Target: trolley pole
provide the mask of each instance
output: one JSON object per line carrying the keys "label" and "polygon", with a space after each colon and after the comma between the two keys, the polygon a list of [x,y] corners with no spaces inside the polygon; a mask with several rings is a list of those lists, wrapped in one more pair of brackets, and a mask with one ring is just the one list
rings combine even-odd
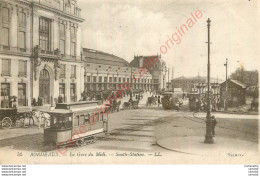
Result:
{"label": "trolley pole", "polygon": [[206,125],[206,133],[204,143],[210,144],[214,143],[214,140],[212,134],[212,123],[211,114],[211,110],[210,105],[211,107],[210,88],[210,25],[211,21],[208,17],[207,23],[208,31],[208,62],[208,75],[207,79],[208,85],[207,84],[208,89],[207,94],[207,108]]}

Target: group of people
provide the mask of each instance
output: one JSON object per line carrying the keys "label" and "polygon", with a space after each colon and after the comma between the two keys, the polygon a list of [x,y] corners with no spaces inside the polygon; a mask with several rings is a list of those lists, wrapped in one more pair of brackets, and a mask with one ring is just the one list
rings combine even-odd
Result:
{"label": "group of people", "polygon": [[[189,107],[191,111],[206,111],[208,106],[207,105],[207,100],[206,98],[194,97],[193,98],[189,98]],[[216,97],[218,98],[213,98],[211,99],[211,103],[210,107],[213,112],[221,109],[221,105],[220,98]]]}

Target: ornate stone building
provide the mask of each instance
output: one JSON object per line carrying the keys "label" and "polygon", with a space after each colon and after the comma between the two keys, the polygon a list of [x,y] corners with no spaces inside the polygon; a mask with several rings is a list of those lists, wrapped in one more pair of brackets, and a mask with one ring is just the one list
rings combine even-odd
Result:
{"label": "ornate stone building", "polygon": [[[108,90],[115,90],[119,89],[119,85],[126,82],[131,83],[131,77],[135,71],[137,73],[138,67],[131,67],[127,61],[117,56],[99,51],[85,48],[83,50],[83,59],[85,67],[85,91],[89,91],[89,90],[93,91]],[[150,73],[146,73],[137,83],[132,77],[132,90],[151,90],[152,86],[151,81],[152,83],[152,76]]]}
{"label": "ornate stone building", "polygon": [[[134,58],[131,62],[130,65],[132,65],[134,67],[147,69],[148,71],[147,73],[151,74],[152,78],[151,86],[151,90],[161,90],[166,89],[166,77],[167,69],[165,61],[161,58],[161,55],[156,55],[158,56],[134,56]],[[156,63],[155,61],[156,59]]]}
{"label": "ornate stone building", "polygon": [[16,96],[18,100],[18,106],[30,106],[33,99],[42,98],[44,104],[54,104],[57,100],[60,94],[65,102],[79,101],[80,95],[84,89],[84,66],[81,60],[81,24],[84,20],[80,16],[81,11],[77,4],[76,0],[19,0],[0,0],[0,59],[1,87],[0,85],[1,96],[0,107],[9,107],[9,100],[10,96]]}

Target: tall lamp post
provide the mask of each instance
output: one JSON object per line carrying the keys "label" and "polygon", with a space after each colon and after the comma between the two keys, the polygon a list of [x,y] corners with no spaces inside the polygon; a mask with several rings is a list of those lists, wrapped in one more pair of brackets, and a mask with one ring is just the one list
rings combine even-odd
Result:
{"label": "tall lamp post", "polygon": [[132,82],[132,64],[131,67],[131,76],[130,74],[131,78],[130,76],[131,81],[131,85],[130,94],[130,100],[128,101],[132,101],[132,85],[133,87]]}
{"label": "tall lamp post", "polygon": [[211,114],[210,103],[211,105],[210,96],[210,25],[211,21],[208,17],[207,23],[208,31],[208,62],[208,75],[207,81],[208,83],[207,88],[208,86],[207,95],[207,108],[206,125],[206,133],[204,143],[210,144],[214,143],[214,141],[212,133],[212,123]]}
{"label": "tall lamp post", "polygon": [[228,94],[228,88],[227,75],[228,61],[227,57],[226,59],[226,63],[224,65],[226,68],[226,86],[225,91],[224,106],[224,110],[227,110],[228,108],[227,102]]}

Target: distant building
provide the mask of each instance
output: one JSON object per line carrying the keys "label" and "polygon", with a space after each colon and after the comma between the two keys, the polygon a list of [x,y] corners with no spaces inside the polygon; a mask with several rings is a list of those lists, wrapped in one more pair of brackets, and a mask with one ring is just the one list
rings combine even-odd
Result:
{"label": "distant building", "polygon": [[[156,55],[158,56],[134,56],[134,61],[133,59],[130,63],[131,66],[139,68],[147,68],[149,72],[152,76],[152,85],[151,89],[154,90],[161,90],[166,89],[166,74],[167,70],[165,61],[162,60],[161,55]],[[151,60],[155,59],[155,58],[159,60],[155,63]],[[148,63],[150,62],[151,64]]]}
{"label": "distant building", "polygon": [[[206,89],[207,77],[199,77],[201,76],[193,77],[187,77],[181,76],[183,77],[179,77],[172,80],[172,84],[173,88],[183,88],[181,89],[185,92],[196,92],[197,90],[197,85],[200,84],[202,85],[202,89]],[[223,81],[215,78],[211,78],[211,83],[219,83]],[[206,90],[201,90],[204,91]]]}
{"label": "distant building", "polygon": [[240,106],[245,104],[246,100],[246,85],[242,83],[239,81],[231,79],[228,79],[227,82],[227,86],[228,92],[227,96],[225,94],[226,88],[226,81],[220,84],[220,97],[222,102],[223,102],[225,98],[228,97],[228,106],[231,107],[235,107]]}
{"label": "distant building", "polygon": [[138,67],[131,67],[129,63],[124,59],[114,55],[100,51],[95,50],[91,49],[83,48],[82,61],[83,59],[85,72],[84,75],[84,86],[86,92],[91,91],[114,90],[119,89],[119,85],[121,85],[126,82],[131,83],[131,77],[132,79],[132,90],[151,90],[152,86],[152,76],[148,71],[144,76],[139,79],[139,81],[135,81],[132,76],[134,73],[138,71]]}

